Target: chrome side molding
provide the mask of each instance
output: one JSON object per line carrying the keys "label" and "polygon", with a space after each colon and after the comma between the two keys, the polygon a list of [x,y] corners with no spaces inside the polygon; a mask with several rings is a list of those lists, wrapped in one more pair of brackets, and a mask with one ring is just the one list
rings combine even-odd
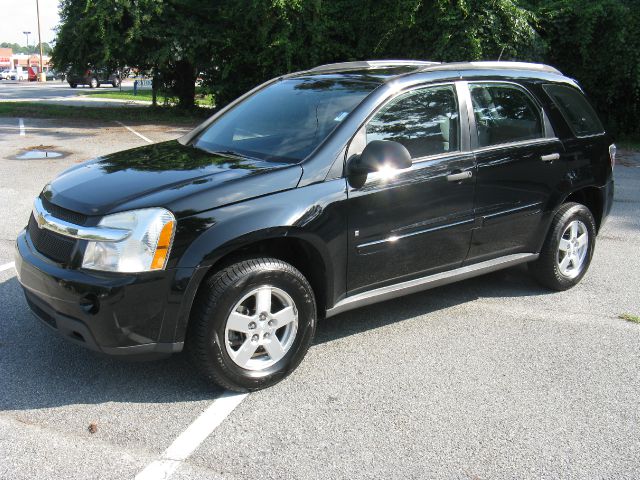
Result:
{"label": "chrome side molding", "polygon": [[36,198],[33,209],[33,216],[39,228],[43,228],[62,235],[82,240],[109,242],[117,242],[125,239],[132,233],[128,230],[102,227],[86,227],[73,224],[57,218],[51,215],[45,208],[40,198]]}
{"label": "chrome side molding", "polygon": [[347,297],[340,301],[333,307],[325,312],[328,318],[347,311],[402,296],[433,288],[495,271],[515,265],[532,261],[537,259],[540,254],[526,253],[512,254],[471,265],[465,266],[449,271],[431,275],[379,288]]}

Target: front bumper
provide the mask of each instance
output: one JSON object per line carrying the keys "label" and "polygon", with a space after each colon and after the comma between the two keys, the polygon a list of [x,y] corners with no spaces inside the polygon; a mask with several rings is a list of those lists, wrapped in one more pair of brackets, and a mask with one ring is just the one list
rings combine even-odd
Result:
{"label": "front bumper", "polygon": [[27,234],[24,230],[17,238],[15,263],[18,279],[24,290],[27,301],[34,314],[48,326],[69,340],[92,350],[112,355],[161,354],[179,352],[183,347],[183,341],[176,341],[176,327],[183,295],[173,287],[178,279],[190,278],[191,269],[177,269],[139,274],[112,274],[65,268],[44,257],[36,251]]}

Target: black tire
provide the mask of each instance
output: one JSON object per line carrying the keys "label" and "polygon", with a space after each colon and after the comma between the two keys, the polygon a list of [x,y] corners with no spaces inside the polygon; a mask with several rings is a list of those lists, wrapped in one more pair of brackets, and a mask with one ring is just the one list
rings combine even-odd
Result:
{"label": "black tire", "polygon": [[75,83],[71,83],[69,84],[71,88],[77,88],[77,84]]}
{"label": "black tire", "polygon": [[92,88],[99,88],[100,84],[97,79],[97,78],[94,77],[90,79],[89,83],[89,87]]}
{"label": "black tire", "polygon": [[[194,302],[186,342],[186,349],[198,369],[211,381],[227,389],[242,392],[259,390],[273,385],[286,377],[299,365],[306,353],[314,337],[317,319],[316,305],[313,290],[304,276],[290,264],[274,258],[250,258],[233,264],[213,274],[205,280]],[[275,287],[290,296],[294,303],[294,310],[297,314],[297,331],[285,355],[274,364],[261,370],[252,370],[240,367],[228,354],[226,327],[227,319],[242,298],[256,289],[264,286]],[[249,342],[248,335],[242,342]]]}
{"label": "black tire", "polygon": [[115,88],[119,87],[121,82],[121,80],[120,79],[116,79],[112,82],[112,86]]}
{"label": "black tire", "polygon": [[[546,238],[538,259],[529,264],[529,270],[540,284],[552,290],[561,291],[569,289],[579,283],[588,270],[594,250],[596,237],[596,225],[593,215],[587,207],[578,203],[566,203],[561,206],[554,216]],[[568,276],[563,273],[559,264],[560,256],[559,248],[562,237],[569,225],[576,220],[580,221],[586,227],[587,239],[587,250],[584,259],[574,274]]]}

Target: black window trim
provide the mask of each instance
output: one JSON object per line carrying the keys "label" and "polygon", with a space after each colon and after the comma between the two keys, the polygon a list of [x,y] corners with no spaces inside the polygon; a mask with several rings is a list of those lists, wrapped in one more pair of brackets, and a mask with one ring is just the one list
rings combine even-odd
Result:
{"label": "black window trim", "polygon": [[[559,141],[554,132],[547,114],[539,100],[526,88],[519,83],[503,80],[475,80],[462,82],[465,87],[468,120],[471,149],[474,152],[483,152],[521,146],[544,144],[555,141]],[[481,147],[478,146],[477,127],[471,99],[471,93],[470,86],[476,84],[488,84],[505,85],[516,88],[524,93],[533,103],[537,107],[542,119],[544,136],[539,138],[508,142]]]}
{"label": "black window trim", "polygon": [[412,159],[412,163],[416,164],[436,160],[449,157],[469,154],[471,151],[469,140],[469,134],[470,130],[467,109],[466,99],[461,93],[461,84],[466,82],[454,81],[446,81],[432,83],[428,82],[412,85],[405,88],[394,91],[378,103],[359,126],[354,133],[348,143],[345,150],[345,163],[355,152],[351,152],[352,145],[359,135],[367,134],[363,130],[372,118],[383,108],[388,104],[399,97],[415,90],[420,90],[433,87],[449,86],[453,87],[454,95],[458,107],[459,129],[459,149],[450,152],[446,152],[419,157]]}

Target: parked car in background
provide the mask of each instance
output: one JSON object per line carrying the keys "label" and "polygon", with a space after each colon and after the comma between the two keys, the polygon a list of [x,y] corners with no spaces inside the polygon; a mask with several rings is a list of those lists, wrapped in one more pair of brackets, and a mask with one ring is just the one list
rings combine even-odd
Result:
{"label": "parked car in background", "polygon": [[0,80],[6,80],[10,79],[10,71],[9,69],[5,69],[5,70],[0,71]]}
{"label": "parked car in background", "polygon": [[62,82],[65,78],[65,74],[62,72],[58,72],[53,69],[51,69],[46,72],[46,77],[47,81],[61,80]]}
{"label": "parked car in background", "polygon": [[108,84],[115,88],[120,86],[121,82],[120,72],[116,71],[112,71],[102,68],[96,69],[87,69],[81,73],[71,70],[67,76],[67,81],[71,88],[75,88],[79,85],[87,85],[91,88],[97,88],[104,84]]}
{"label": "parked car in background", "polygon": [[15,80],[22,81],[27,79],[27,72],[23,70],[19,70],[14,69],[10,70],[8,75],[10,80]]}
{"label": "parked car in background", "polygon": [[371,304],[524,263],[543,286],[559,291],[571,288],[587,274],[599,232],[613,204],[615,147],[576,81],[545,65],[511,62],[440,63],[413,61],[371,61],[327,65],[278,77],[246,94],[179,139],[103,156],[72,167],[48,184],[36,199],[27,227],[18,235],[15,265],[30,308],[50,328],[79,345],[110,355],[167,354],[187,350],[204,376],[230,390],[249,391],[271,386],[296,369],[313,341],[317,320]]}

